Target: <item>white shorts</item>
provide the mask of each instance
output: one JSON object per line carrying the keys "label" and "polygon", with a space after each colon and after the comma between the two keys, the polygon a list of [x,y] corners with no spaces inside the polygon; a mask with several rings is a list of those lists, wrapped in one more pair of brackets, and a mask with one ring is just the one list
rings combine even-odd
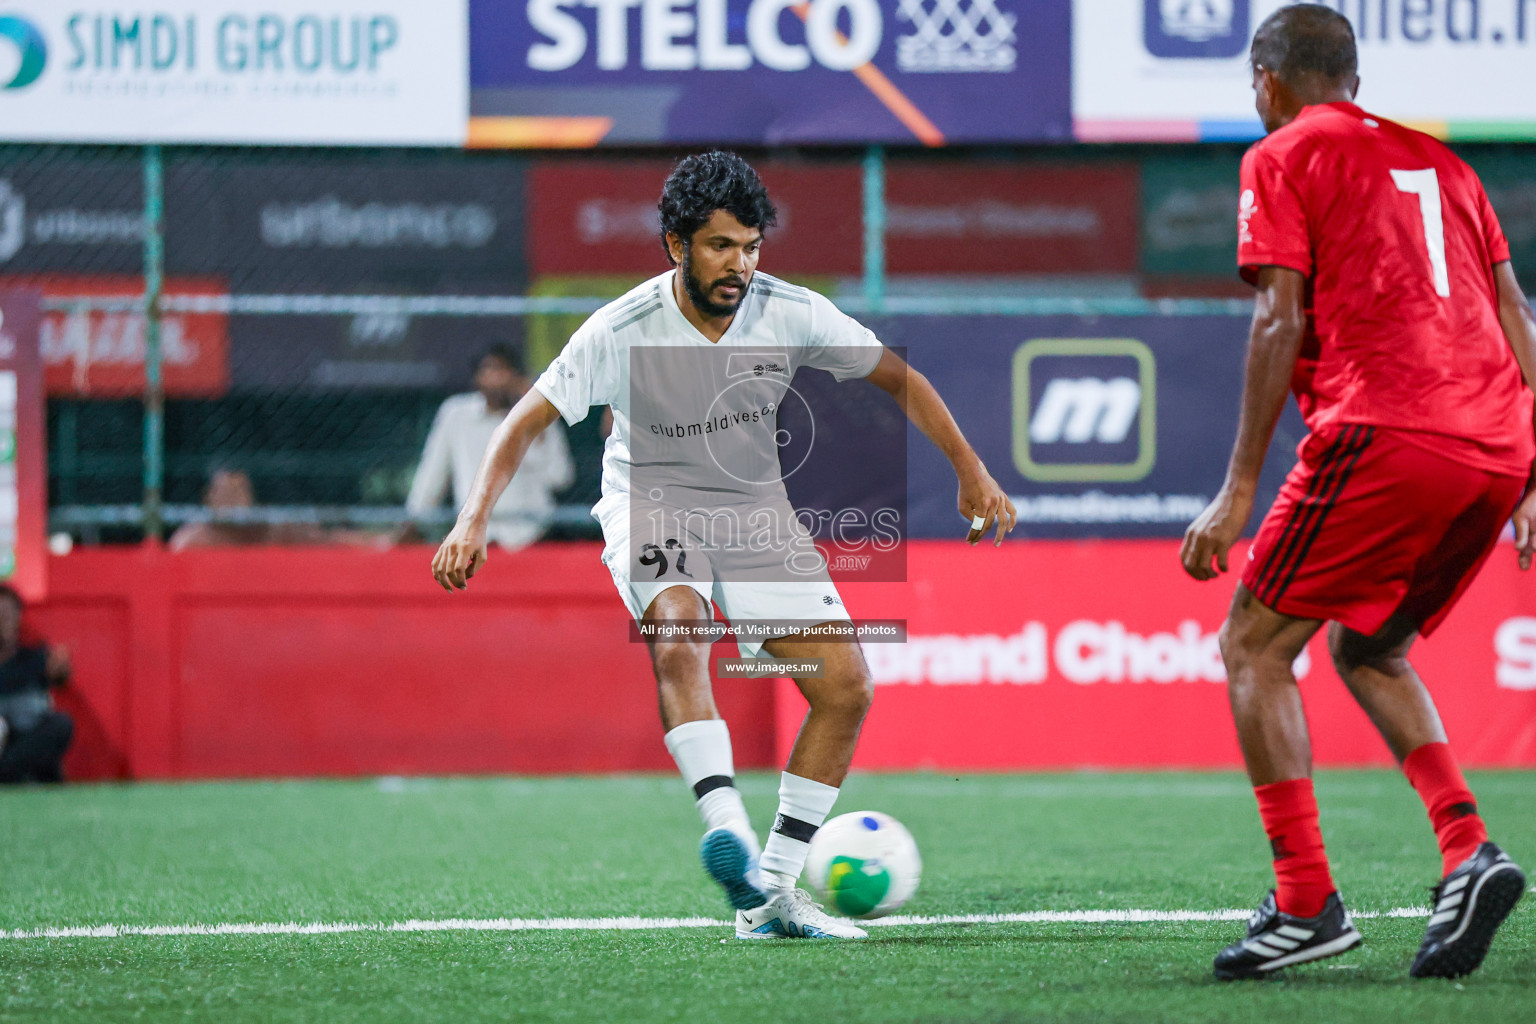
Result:
{"label": "white shorts", "polygon": [[716,576],[762,568],[751,557],[730,551],[704,550],[697,537],[666,538],[660,546],[650,542],[649,534],[633,543],[627,502],[604,500],[593,511],[604,531],[605,547],[602,558],[630,615],[638,622],[659,594],[674,586],[686,586],[699,594],[707,610],[713,603],[729,622],[783,623],[782,633],[770,628],[767,635],[737,635],[737,646],[743,658],[771,657],[763,651],[763,644],[777,635],[788,635],[815,623],[850,621],[842,599],[823,566],[819,571],[793,574],[793,579],[747,580],[720,579]]}

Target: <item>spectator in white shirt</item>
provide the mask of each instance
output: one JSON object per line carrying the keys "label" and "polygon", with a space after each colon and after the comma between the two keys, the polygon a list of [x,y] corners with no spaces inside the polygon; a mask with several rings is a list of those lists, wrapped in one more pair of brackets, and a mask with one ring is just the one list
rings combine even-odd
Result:
{"label": "spectator in white shirt", "polygon": [[[419,521],[441,504],[451,481],[455,507],[462,507],[467,499],[477,469],[494,430],[530,386],[519,351],[504,343],[492,346],[480,359],[474,377],[475,391],[447,398],[436,413],[406,504],[407,514]],[[564,432],[557,423],[532,444],[518,473],[495,506],[487,539],[509,550],[523,547],[542,537],[555,506],[554,494],[572,484],[574,468]]]}

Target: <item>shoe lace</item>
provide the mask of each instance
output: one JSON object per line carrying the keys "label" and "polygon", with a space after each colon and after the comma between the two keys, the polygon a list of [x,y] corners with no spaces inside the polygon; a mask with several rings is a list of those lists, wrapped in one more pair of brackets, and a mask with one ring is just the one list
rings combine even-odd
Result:
{"label": "shoe lace", "polygon": [[[1266,899],[1251,914],[1248,920],[1247,930],[1250,937],[1258,933],[1271,916],[1270,905],[1270,900]],[[1278,913],[1277,907],[1274,913]]]}
{"label": "shoe lace", "polygon": [[784,898],[784,909],[797,913],[812,920],[819,919],[830,921],[830,917],[825,912],[823,905],[813,899],[809,892],[803,889],[796,888],[788,892]]}

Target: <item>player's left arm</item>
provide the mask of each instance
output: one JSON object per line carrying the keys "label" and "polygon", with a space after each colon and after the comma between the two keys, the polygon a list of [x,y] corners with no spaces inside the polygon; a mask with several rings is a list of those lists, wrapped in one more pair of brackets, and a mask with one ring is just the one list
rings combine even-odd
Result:
{"label": "player's left arm", "polygon": [[[1527,386],[1536,392],[1536,318],[1509,261],[1505,260],[1494,266],[1500,322],[1505,336],[1520,367]],[[1521,570],[1529,569],[1536,551],[1536,477],[1527,486],[1526,493],[1512,517],[1519,563]]]}
{"label": "player's left arm", "polygon": [[944,401],[926,377],[888,348],[883,348],[878,363],[866,379],[891,395],[909,419],[952,462],[959,484],[957,508],[968,521],[978,516],[985,520],[984,526],[969,532],[967,539],[974,546],[995,523],[997,546],[1016,524],[1016,511],[1014,505],[966,440]]}
{"label": "player's left arm", "polygon": [[1258,269],[1256,305],[1250,331],[1240,421],[1226,476],[1220,492],[1186,530],[1180,556],[1185,570],[1198,581],[1217,577],[1213,559],[1221,572],[1228,571],[1227,555],[1251,517],[1260,471],[1286,398],[1305,334],[1305,276],[1287,267],[1265,266]]}

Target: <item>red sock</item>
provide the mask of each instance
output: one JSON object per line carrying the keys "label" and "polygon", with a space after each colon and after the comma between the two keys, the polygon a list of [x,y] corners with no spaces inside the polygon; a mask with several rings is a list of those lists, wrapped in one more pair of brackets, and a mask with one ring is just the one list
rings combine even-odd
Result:
{"label": "red sock", "polygon": [[1329,895],[1335,891],[1319,825],[1318,812],[1311,779],[1303,778],[1254,787],[1261,817],[1273,851],[1277,905],[1283,913],[1310,919],[1321,912]]}
{"label": "red sock", "polygon": [[1408,779],[1423,801],[1436,834],[1443,861],[1443,874],[1447,874],[1475,853],[1478,847],[1487,840],[1487,832],[1483,821],[1478,814],[1474,797],[1467,785],[1449,745],[1437,742],[1425,744],[1412,751],[1403,762],[1403,769]]}

